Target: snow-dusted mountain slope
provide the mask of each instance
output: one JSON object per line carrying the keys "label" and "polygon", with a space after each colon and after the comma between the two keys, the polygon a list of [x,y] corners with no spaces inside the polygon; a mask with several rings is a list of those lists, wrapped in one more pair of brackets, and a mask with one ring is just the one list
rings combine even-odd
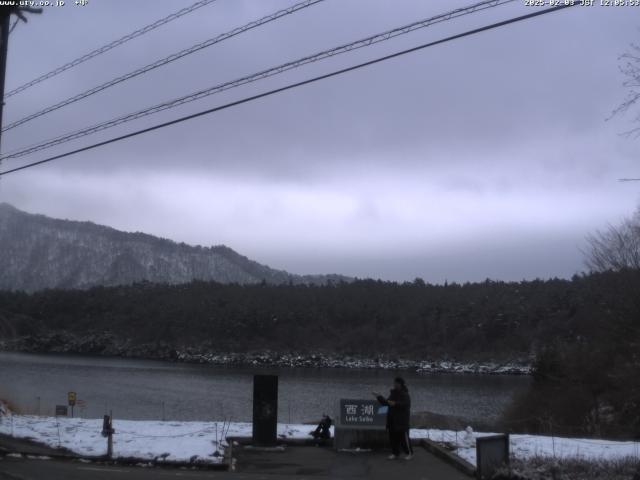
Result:
{"label": "snow-dusted mountain slope", "polygon": [[6,203],[0,203],[0,289],[34,291],[47,288],[86,288],[99,285],[112,286],[144,281],[176,284],[199,280],[244,284],[266,282],[271,284],[292,283],[321,283],[350,279],[337,275],[294,275],[282,270],[276,270],[251,260],[224,246],[205,247],[188,245],[142,233],[128,233],[92,223],[56,219],[24,212]]}

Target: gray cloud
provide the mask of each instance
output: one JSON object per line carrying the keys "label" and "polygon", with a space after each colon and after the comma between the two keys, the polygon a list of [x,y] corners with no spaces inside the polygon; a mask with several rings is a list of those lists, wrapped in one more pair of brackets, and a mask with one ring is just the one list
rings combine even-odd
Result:
{"label": "gray cloud", "polygon": [[[0,199],[31,211],[75,219],[87,219],[128,230],[140,230],[201,245],[224,243],[256,259],[295,272],[330,272],[398,279],[421,276],[430,281],[569,276],[583,268],[580,250],[585,234],[631,212],[638,200],[638,185],[616,183],[617,177],[638,176],[640,143],[619,137],[629,119],[604,120],[623,96],[617,58],[639,34],[634,8],[576,7],[570,10],[443,45],[352,73],[4,178],[0,183]],[[326,48],[467,4],[460,1],[329,1],[231,40],[4,134],[4,152]],[[290,1],[220,1],[6,101],[5,124],[129,70],[287,5]],[[81,7],[50,8],[11,34],[7,89],[177,9],[174,1],[129,2],[114,0]],[[76,146],[188,113],[487,23],[532,11],[517,2],[304,68],[89,137]],[[4,162],[5,168],[45,156],[44,152],[24,160]],[[69,144],[49,152],[67,151]]]}

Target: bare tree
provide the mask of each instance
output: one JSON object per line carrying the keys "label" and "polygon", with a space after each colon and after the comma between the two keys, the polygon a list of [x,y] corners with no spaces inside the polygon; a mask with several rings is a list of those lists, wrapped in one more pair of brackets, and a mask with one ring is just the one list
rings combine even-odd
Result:
{"label": "bare tree", "polygon": [[633,216],[626,219],[618,226],[609,226],[605,231],[598,231],[587,236],[588,249],[585,253],[587,267],[592,271],[601,271],[631,269],[640,269],[640,206]]}
{"label": "bare tree", "polygon": [[[621,104],[613,110],[610,118],[619,114],[627,112],[640,104],[640,45],[634,44],[630,44],[629,51],[620,56],[621,64],[619,68],[624,77],[623,85],[627,90],[627,95]],[[627,136],[631,136],[636,138],[640,137],[640,125],[622,133]],[[633,119],[633,123],[640,124],[640,111]]]}

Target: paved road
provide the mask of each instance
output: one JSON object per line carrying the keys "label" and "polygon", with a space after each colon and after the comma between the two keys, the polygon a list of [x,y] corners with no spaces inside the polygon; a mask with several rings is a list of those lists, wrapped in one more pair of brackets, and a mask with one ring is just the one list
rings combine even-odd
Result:
{"label": "paved road", "polygon": [[0,480],[82,480],[86,479],[109,480],[196,479],[279,480],[360,480],[364,479],[379,480],[393,478],[405,480],[469,480],[470,478],[422,449],[416,449],[416,457],[410,461],[399,460],[389,461],[383,453],[338,453],[328,448],[312,447],[287,447],[284,452],[266,452],[235,449],[234,454],[237,458],[237,468],[235,472],[206,471],[195,471],[182,469],[112,466],[64,460],[47,460],[6,457],[0,460]]}
{"label": "paved road", "polygon": [[107,466],[91,463],[83,463],[75,461],[30,459],[25,458],[21,459],[6,457],[0,460],[0,480],[83,480],[87,479],[96,480],[125,480],[182,479],[188,480],[193,479],[218,479],[243,478],[228,472],[202,471],[193,471],[177,469],[112,466]]}
{"label": "paved road", "polygon": [[72,452],[65,449],[55,449],[43,444],[40,444],[29,440],[13,437],[6,435],[0,434],[0,452],[21,452],[26,454],[39,455],[73,455]]}
{"label": "paved road", "polygon": [[234,455],[237,459],[237,472],[242,474],[259,473],[267,473],[272,474],[262,478],[277,478],[270,475],[278,475],[278,479],[303,479],[318,480],[322,479],[349,480],[360,480],[364,479],[379,480],[399,479],[406,480],[469,480],[469,477],[420,447],[415,447],[415,457],[411,461],[399,460],[389,461],[386,457],[388,453],[379,452],[373,453],[355,453],[337,452],[330,448],[308,447],[288,447],[284,452],[265,453],[248,449],[234,449]]}

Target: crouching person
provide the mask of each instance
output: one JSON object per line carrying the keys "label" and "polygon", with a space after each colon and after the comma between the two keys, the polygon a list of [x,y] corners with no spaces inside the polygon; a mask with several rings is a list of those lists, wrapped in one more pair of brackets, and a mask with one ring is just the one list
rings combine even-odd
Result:
{"label": "crouching person", "polygon": [[374,393],[379,403],[388,407],[388,411],[386,419],[386,427],[388,431],[392,454],[387,458],[392,459],[399,457],[401,450],[405,454],[404,458],[409,461],[413,455],[413,450],[409,438],[411,401],[407,386],[403,378],[397,377],[394,381],[393,390],[392,388],[387,399],[378,393]]}
{"label": "crouching person", "polygon": [[332,424],[332,419],[328,415],[324,414],[317,427],[314,431],[310,432],[310,435],[315,439],[331,439],[331,433],[330,428]]}

